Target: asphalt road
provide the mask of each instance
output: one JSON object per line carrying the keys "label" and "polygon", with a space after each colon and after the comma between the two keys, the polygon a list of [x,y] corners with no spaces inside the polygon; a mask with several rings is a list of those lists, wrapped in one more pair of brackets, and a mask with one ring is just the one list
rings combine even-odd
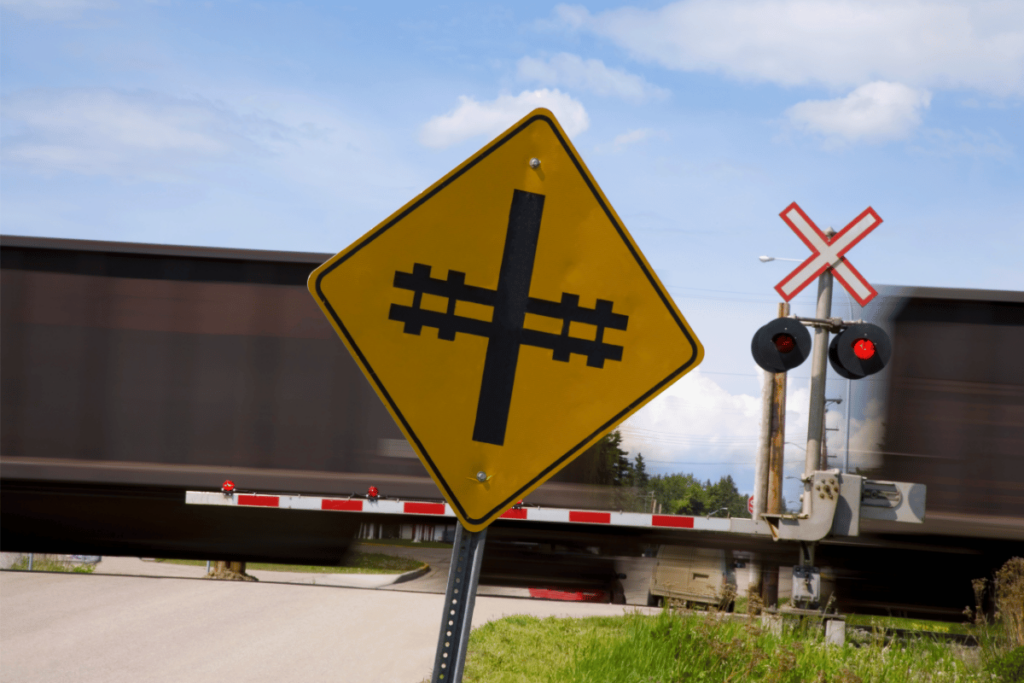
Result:
{"label": "asphalt road", "polygon": [[[197,579],[0,571],[0,680],[4,683],[134,683],[138,681],[229,680],[275,683],[291,681],[393,681],[416,683],[430,677],[444,595],[432,592],[368,589],[302,584],[230,582]],[[482,596],[476,602],[473,626],[514,613],[547,616],[617,615],[635,607]]]}
{"label": "asphalt road", "polygon": [[[387,590],[444,593],[451,557],[451,550],[414,547],[380,546],[361,544],[356,548],[365,552],[379,552],[417,559],[430,565],[431,569],[427,574],[414,580],[386,587]],[[615,558],[616,571],[621,574],[625,574],[627,578],[622,580],[627,604],[646,606],[647,594],[655,560],[651,558],[635,557]],[[478,588],[478,595],[514,597],[529,597],[529,589],[483,585]]]}

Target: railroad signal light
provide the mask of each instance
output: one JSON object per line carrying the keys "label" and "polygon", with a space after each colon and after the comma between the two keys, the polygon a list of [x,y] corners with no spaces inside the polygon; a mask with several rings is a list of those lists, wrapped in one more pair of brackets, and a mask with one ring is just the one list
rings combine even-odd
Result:
{"label": "railroad signal light", "polygon": [[834,337],[829,347],[829,361],[836,373],[847,379],[861,379],[883,369],[891,357],[891,343],[887,334],[879,326],[868,323],[858,323],[848,327]]}
{"label": "railroad signal light", "polygon": [[756,363],[764,370],[775,373],[787,372],[801,364],[811,353],[812,343],[810,334],[800,322],[790,318],[778,318],[761,327],[754,335],[751,346],[752,354]]}
{"label": "railroad signal light", "polygon": [[860,339],[853,343],[854,354],[861,360],[867,360],[876,354],[874,343],[867,339]]}
{"label": "railroad signal light", "polygon": [[379,496],[379,492],[376,486],[370,486],[367,493],[367,497],[373,500],[377,499]]}
{"label": "railroad signal light", "polygon": [[777,335],[773,338],[773,342],[780,353],[787,354],[794,350],[796,343],[794,339],[791,335],[784,333]]}
{"label": "railroad signal light", "polygon": [[234,491],[235,485],[233,481],[229,480],[225,480],[222,486],[222,491],[225,493],[230,493]]}

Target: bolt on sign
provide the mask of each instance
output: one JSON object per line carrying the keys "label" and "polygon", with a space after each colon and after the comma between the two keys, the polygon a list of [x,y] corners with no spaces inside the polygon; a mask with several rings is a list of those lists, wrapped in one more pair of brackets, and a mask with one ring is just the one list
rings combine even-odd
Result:
{"label": "bolt on sign", "polygon": [[481,530],[701,361],[704,350],[550,111],[538,108],[310,275],[309,289],[467,530]]}

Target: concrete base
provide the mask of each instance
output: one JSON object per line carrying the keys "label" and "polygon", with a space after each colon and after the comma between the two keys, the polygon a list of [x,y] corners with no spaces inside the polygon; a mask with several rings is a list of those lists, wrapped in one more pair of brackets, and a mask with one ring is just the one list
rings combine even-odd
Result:
{"label": "concrete base", "polygon": [[841,646],[845,645],[845,632],[846,630],[845,617],[839,618],[828,618],[825,622],[825,644]]}

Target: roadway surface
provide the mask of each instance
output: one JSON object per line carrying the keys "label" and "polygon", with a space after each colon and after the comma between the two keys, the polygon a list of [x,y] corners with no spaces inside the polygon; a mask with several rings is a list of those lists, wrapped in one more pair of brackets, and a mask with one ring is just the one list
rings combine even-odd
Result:
{"label": "roadway surface", "polygon": [[[413,683],[429,678],[437,642],[449,550],[414,548],[416,558],[437,554],[437,567],[414,580],[388,586],[357,588],[321,583],[322,578],[354,575],[316,575],[317,585],[309,584],[310,575],[267,572],[273,582],[298,576],[299,583],[210,581],[201,579],[204,568],[147,562],[133,558],[105,558],[94,574],[0,572],[0,681],[6,683],[178,681],[211,678],[280,683],[287,681],[402,681]],[[526,599],[493,594],[526,590],[483,586],[474,611],[473,627],[515,613],[541,617],[617,615],[637,607]],[[390,546],[385,552],[401,555],[403,549]],[[151,575],[127,575],[141,570]]]}

